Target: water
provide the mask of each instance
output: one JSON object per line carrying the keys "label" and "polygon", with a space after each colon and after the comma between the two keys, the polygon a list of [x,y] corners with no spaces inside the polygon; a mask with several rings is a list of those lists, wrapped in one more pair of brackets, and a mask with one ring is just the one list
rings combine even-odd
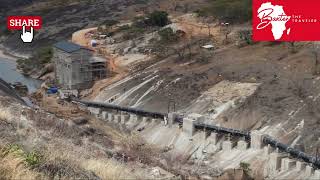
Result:
{"label": "water", "polygon": [[29,93],[33,93],[34,92],[39,88],[40,88],[42,81],[40,80],[34,79],[23,75],[19,72],[16,69],[16,63],[15,61],[0,57],[0,76],[1,78],[9,83],[12,83],[19,82],[28,87]]}

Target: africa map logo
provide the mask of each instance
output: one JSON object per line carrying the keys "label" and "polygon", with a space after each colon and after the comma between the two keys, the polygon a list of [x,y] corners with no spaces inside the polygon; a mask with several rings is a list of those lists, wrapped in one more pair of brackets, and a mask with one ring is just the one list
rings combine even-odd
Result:
{"label": "africa map logo", "polygon": [[311,3],[302,3],[295,0],[281,0],[283,1],[269,0],[265,1],[253,0],[253,40],[258,41],[316,41],[320,40],[320,14],[318,10],[314,6],[320,7],[319,1],[313,0],[305,0]]}

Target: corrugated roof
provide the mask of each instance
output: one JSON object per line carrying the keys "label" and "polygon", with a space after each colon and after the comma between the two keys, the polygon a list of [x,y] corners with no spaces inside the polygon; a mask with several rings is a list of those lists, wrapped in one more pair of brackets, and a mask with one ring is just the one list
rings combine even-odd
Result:
{"label": "corrugated roof", "polygon": [[79,50],[83,47],[76,44],[70,42],[64,41],[60,41],[62,42],[59,42],[55,44],[54,43],[54,47],[55,47],[66,52],[71,53],[75,51]]}

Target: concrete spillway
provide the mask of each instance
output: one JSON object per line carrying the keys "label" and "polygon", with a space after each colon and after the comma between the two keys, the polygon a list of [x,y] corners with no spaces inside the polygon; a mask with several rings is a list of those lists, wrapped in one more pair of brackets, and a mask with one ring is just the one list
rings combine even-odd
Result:
{"label": "concrete spillway", "polygon": [[[105,103],[94,102],[81,100],[75,98],[71,98],[71,102],[72,101],[83,104],[89,107],[99,108],[104,109],[108,109],[127,112],[130,113],[142,116],[165,119],[168,118],[169,124],[174,122],[182,124],[189,123],[183,116],[179,115],[172,115],[163,113],[147,111],[135,108],[118,106],[119,105],[113,105]],[[308,163],[311,163],[315,168],[320,168],[320,159],[316,157],[305,153],[288,145],[282,143],[278,141],[270,136],[266,135],[261,135],[260,140],[262,144],[269,145],[280,150],[280,151],[285,152],[289,154],[293,157],[298,158]],[[189,127],[193,129],[202,130],[224,134],[229,134],[233,136],[242,137],[249,141],[254,138],[251,132],[217,126],[205,124],[205,123],[194,121]],[[195,130],[190,130],[193,131]]]}

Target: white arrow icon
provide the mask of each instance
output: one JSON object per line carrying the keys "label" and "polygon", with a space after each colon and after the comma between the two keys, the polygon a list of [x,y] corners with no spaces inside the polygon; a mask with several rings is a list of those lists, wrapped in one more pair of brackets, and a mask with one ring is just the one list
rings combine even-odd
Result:
{"label": "white arrow icon", "polygon": [[29,32],[27,32],[25,26],[23,26],[23,31],[21,35],[21,38],[24,43],[31,43],[33,39],[33,27],[31,27],[31,31]]}

